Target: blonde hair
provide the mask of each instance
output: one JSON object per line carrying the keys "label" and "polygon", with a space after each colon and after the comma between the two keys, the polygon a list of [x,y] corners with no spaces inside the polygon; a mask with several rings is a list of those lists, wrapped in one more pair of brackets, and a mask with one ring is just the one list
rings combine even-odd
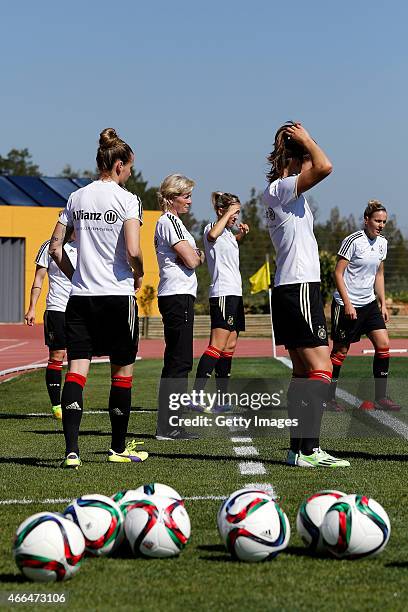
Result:
{"label": "blonde hair", "polygon": [[240,204],[240,199],[236,195],[226,192],[215,191],[211,195],[211,201],[214,208],[217,212],[218,209],[225,208],[233,204]]}
{"label": "blonde hair", "polygon": [[166,177],[162,182],[157,193],[157,196],[160,209],[164,212],[166,212],[172,204],[172,200],[176,197],[185,194],[190,193],[196,184],[192,179],[180,174],[173,174]]}
{"label": "blonde hair", "polygon": [[387,213],[387,211],[383,204],[378,200],[372,199],[374,200],[369,200],[365,209],[364,214],[364,218],[369,218],[374,214],[377,212],[382,211],[386,213]]}
{"label": "blonde hair", "polygon": [[129,162],[133,154],[133,152],[129,145],[121,139],[119,137],[113,128],[105,128],[100,134],[99,145],[96,158],[97,165],[100,173],[104,173],[111,172],[116,161],[120,160],[125,164]]}

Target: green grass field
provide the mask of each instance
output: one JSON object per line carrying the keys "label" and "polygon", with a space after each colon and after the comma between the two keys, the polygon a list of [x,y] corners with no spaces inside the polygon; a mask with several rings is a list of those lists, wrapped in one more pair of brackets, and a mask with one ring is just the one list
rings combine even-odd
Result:
{"label": "green grass field", "polygon": [[[407,448],[406,441],[377,424],[374,437],[370,417],[361,416],[362,436],[333,438],[324,441],[324,447],[350,459],[352,468],[337,471],[288,468],[284,463],[287,445],[286,436],[253,438],[266,472],[263,476],[241,476],[238,466],[244,459],[235,456],[229,436],[185,442],[158,442],[154,438],[156,416],[155,407],[156,386],[161,366],[160,360],[142,360],[136,364],[129,436],[144,440],[151,457],[143,464],[107,464],[106,454],[110,444],[109,414],[83,414],[80,443],[84,466],[77,473],[59,469],[64,447],[60,424],[48,416],[28,416],[32,413],[49,413],[48,400],[41,371],[21,376],[1,385],[0,486],[0,590],[3,594],[2,605],[11,610],[18,606],[3,603],[5,592],[67,592],[70,610],[122,611],[139,609],[145,612],[160,610],[234,611],[305,610],[405,610],[408,598],[407,575],[408,570]],[[273,483],[293,530],[289,547],[270,563],[246,564],[232,561],[221,545],[216,528],[216,514],[221,501],[206,499],[187,499],[186,504],[192,523],[192,539],[179,558],[165,560],[130,559],[124,554],[114,558],[88,558],[73,581],[50,585],[32,584],[21,576],[12,559],[11,546],[15,528],[29,515],[43,510],[62,511],[67,504],[51,500],[70,499],[86,493],[111,494],[152,481],[168,483],[187,498],[224,496],[251,482]],[[326,488],[362,493],[374,498],[384,506],[390,517],[392,528],[391,540],[383,553],[376,558],[353,562],[310,557],[296,532],[295,523],[297,510],[305,495]],[[290,370],[277,361],[262,359],[236,359],[233,371],[235,377],[277,377],[288,379]],[[85,411],[105,409],[109,390],[108,366],[93,366],[86,388]],[[344,386],[353,385],[353,379],[370,376],[371,358],[348,358],[344,373]],[[393,380],[403,380],[406,376],[407,359],[392,358]],[[394,399],[403,402],[404,384],[391,385]],[[30,610],[44,609],[44,605],[29,605]],[[406,420],[406,412],[395,415],[399,419]],[[9,500],[31,500],[26,505]],[[54,604],[49,606],[59,610],[63,605]],[[327,414],[328,421],[336,415]]]}

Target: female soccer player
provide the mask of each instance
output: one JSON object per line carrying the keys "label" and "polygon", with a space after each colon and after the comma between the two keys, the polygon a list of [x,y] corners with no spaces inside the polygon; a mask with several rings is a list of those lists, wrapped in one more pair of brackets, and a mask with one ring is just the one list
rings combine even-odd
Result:
{"label": "female soccer player", "polygon": [[[69,366],[62,394],[62,416],[67,455],[61,465],[65,468],[77,468],[82,464],[79,457],[78,438],[83,409],[83,391],[93,355],[109,355],[111,366],[111,387],[109,401],[109,412],[112,429],[111,448],[108,453],[108,461],[123,463],[144,461],[149,455],[145,452],[137,452],[135,440],[125,444],[131,404],[132,373],[138,345],[138,324],[137,307],[134,292],[141,288],[143,273],[143,261],[140,246],[140,227],[142,223],[142,206],[139,198],[126,190],[124,186],[131,173],[134,155],[129,145],[119,138],[114,129],[108,128],[101,132],[96,160],[100,174],[99,179],[72,194],[55,228],[50,245],[50,254],[64,273],[72,280],[72,290],[66,312],[66,329]],[[74,271],[62,248],[66,225],[73,225],[77,236],[78,250],[77,267]]]}
{"label": "female soccer player", "polygon": [[293,367],[292,379],[288,391],[288,411],[290,419],[297,419],[299,423],[298,434],[291,432],[290,448],[287,460],[287,464],[308,467],[348,467],[350,462],[333,457],[321,449],[319,440],[322,415],[327,400],[332,371],[328,345],[326,324],[320,290],[320,267],[318,247],[313,231],[313,216],[304,194],[308,190],[328,176],[332,170],[332,165],[327,156],[300,123],[288,122],[279,128],[275,137],[274,149],[268,157],[271,167],[267,176],[269,184],[264,193],[263,199],[270,236],[276,252],[276,264],[275,283],[272,296],[273,321],[276,343],[285,345],[289,352]]}
{"label": "female soccer player", "polygon": [[343,241],[338,252],[338,259],[334,274],[337,289],[334,294],[331,309],[333,346],[331,356],[333,367],[333,375],[330,393],[332,409],[343,410],[334,398],[340,371],[351,344],[359,341],[362,334],[366,334],[372,343],[375,351],[373,362],[373,374],[375,381],[375,402],[365,401],[359,407],[364,410],[380,409],[398,411],[400,406],[387,397],[387,379],[389,368],[389,339],[386,326],[389,317],[385,302],[384,277],[384,263],[387,253],[387,240],[381,234],[387,221],[387,210],[379,200],[370,200],[364,212],[364,229],[347,236]]}
{"label": "female soccer player", "polygon": [[197,437],[178,425],[178,416],[181,412],[176,409],[170,410],[169,398],[172,393],[175,397],[187,392],[188,374],[192,370],[193,356],[193,341],[194,305],[197,289],[197,281],[194,269],[204,262],[204,254],[198,250],[194,239],[183,224],[180,216],[188,212],[191,206],[194,181],[180,174],[172,174],[164,179],[158,191],[158,199],[160,207],[163,212],[157,223],[155,233],[155,245],[160,275],[158,291],[158,306],[163,319],[165,343],[164,363],[161,376],[159,395],[159,405],[156,438],[160,440],[179,440],[192,439]]}
{"label": "female soccer player", "polygon": [[[29,309],[25,315],[25,320],[29,326],[33,326],[35,322],[35,308],[41,293],[42,287],[46,274],[48,274],[49,289],[46,300],[46,309],[44,313],[44,333],[45,343],[49,350],[48,364],[45,373],[45,381],[51,404],[54,417],[62,420],[61,399],[61,390],[62,368],[66,350],[65,319],[65,312],[72,286],[71,282],[53,261],[48,252],[50,241],[48,240],[41,245],[35,261],[36,267],[33,283],[31,288]],[[73,228],[69,228],[65,236],[64,249],[74,269],[76,267],[77,249]]]}
{"label": "female soccer player", "polygon": [[238,227],[239,232],[235,234],[231,231],[237,221],[241,207],[239,199],[236,195],[220,192],[213,192],[211,198],[217,218],[216,222],[208,224],[204,230],[204,247],[206,259],[211,279],[209,294],[211,325],[211,332],[209,345],[201,357],[198,364],[194,388],[197,394],[202,390],[214,369],[217,382],[217,392],[221,403],[216,407],[216,411],[227,411],[230,407],[222,402],[222,395],[228,391],[228,380],[230,375],[232,358],[235,350],[239,332],[245,330],[245,319],[242,295],[242,285],[239,264],[239,249],[238,244],[249,231],[248,225],[240,223]]}

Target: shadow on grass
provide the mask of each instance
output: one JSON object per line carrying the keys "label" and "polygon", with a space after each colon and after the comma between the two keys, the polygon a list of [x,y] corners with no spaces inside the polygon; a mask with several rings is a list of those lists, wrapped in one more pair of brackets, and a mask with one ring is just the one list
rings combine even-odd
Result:
{"label": "shadow on grass", "polygon": [[31,582],[21,574],[1,574],[0,572],[0,583],[17,583],[15,584],[27,583],[34,584]]}
{"label": "shadow on grass", "polygon": [[0,457],[0,464],[10,464],[25,465],[35,467],[43,468],[60,469],[59,462],[60,464],[60,460],[56,461],[51,459],[41,459],[37,457]]}
{"label": "shadow on grass", "polygon": [[408,567],[408,561],[395,561],[397,562],[393,562],[385,564],[385,567],[394,568],[400,568],[407,569]]}
{"label": "shadow on grass", "polygon": [[[227,455],[208,455],[201,453],[179,453],[175,448],[175,452],[171,453],[162,453],[149,450],[149,458],[157,457],[170,459],[174,460],[175,458],[180,459],[190,459],[202,461],[231,461],[240,462],[253,460],[253,458]],[[276,465],[281,466],[286,465],[285,461],[281,461],[269,459],[265,459],[260,456],[255,458],[256,461],[262,461],[262,463],[269,465]],[[187,444],[191,444],[190,440]]]}
{"label": "shadow on grass", "polygon": [[336,457],[348,459],[361,459],[373,461],[393,461],[408,462],[408,455],[384,454],[380,454],[372,453],[361,451],[349,451],[333,450],[325,449],[329,453],[335,455]]}

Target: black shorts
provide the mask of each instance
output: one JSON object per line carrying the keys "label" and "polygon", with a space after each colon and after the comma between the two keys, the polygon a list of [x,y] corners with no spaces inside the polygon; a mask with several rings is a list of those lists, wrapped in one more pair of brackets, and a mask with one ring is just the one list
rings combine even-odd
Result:
{"label": "black shorts", "polygon": [[44,315],[44,337],[46,346],[51,350],[65,350],[67,345],[66,341],[65,324],[65,312],[49,310],[45,310]]}
{"label": "black shorts", "polygon": [[276,345],[284,345],[288,349],[308,347],[328,346],[328,337],[325,317],[319,282],[282,285],[274,288],[272,294],[272,315]]}
{"label": "black shorts", "polygon": [[356,307],[357,319],[353,320],[345,316],[345,311],[344,306],[338,304],[334,298],[331,305],[331,337],[333,341],[347,345],[358,342],[363,334],[368,334],[372,331],[386,328],[385,322],[378,305],[377,301],[375,300],[368,304],[361,307]]}
{"label": "black shorts", "polygon": [[245,330],[245,316],[242,296],[230,295],[232,296],[224,296],[209,298],[211,323],[211,329],[219,328],[227,330],[231,332],[234,331],[240,332]]}
{"label": "black shorts", "polygon": [[134,296],[71,296],[67,304],[66,315],[67,354],[69,360],[78,359],[90,359],[94,356],[108,355],[112,364],[123,366],[134,363],[137,354],[139,334],[139,325],[137,304]]}

